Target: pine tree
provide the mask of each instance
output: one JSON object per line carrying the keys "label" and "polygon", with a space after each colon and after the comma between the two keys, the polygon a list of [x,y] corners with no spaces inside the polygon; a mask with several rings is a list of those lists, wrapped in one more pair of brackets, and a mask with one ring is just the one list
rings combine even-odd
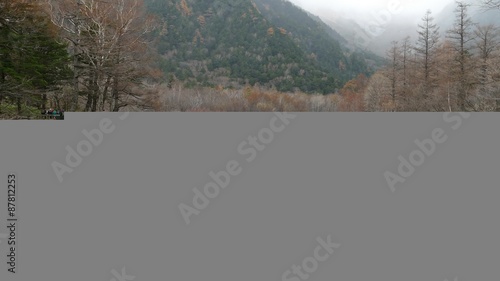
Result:
{"label": "pine tree", "polygon": [[30,3],[22,1],[0,0],[0,4],[3,8],[0,13],[0,102],[7,98],[11,103],[16,103],[18,114],[21,114],[22,104],[44,107],[47,93],[58,90],[71,73],[68,67],[69,58],[65,45],[57,41],[53,32],[54,28],[37,3]]}

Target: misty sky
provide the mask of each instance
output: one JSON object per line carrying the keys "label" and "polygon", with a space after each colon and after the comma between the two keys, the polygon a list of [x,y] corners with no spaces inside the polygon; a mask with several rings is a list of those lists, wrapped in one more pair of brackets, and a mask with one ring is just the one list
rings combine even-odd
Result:
{"label": "misty sky", "polygon": [[[378,11],[386,8],[391,1],[391,0],[318,0],[288,0],[313,13],[325,8],[329,10],[343,11],[347,12],[353,10],[360,13],[364,13],[374,11]],[[423,14],[427,9],[431,9],[434,12],[438,12],[447,4],[454,0],[399,0],[401,6],[404,10],[404,14],[408,13],[413,14]],[[393,1],[398,1],[398,0],[392,0]]]}

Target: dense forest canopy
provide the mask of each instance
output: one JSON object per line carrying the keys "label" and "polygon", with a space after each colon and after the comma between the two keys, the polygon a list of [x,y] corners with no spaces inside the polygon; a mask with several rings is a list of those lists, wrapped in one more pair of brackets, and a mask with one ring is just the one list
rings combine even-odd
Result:
{"label": "dense forest canopy", "polygon": [[314,20],[304,11],[289,2],[278,0],[253,1],[245,0],[232,1],[222,0],[195,1],[191,0],[148,0],[148,10],[157,15],[164,23],[164,29],[158,32],[158,53],[164,57],[162,70],[175,75],[175,79],[192,81],[206,86],[236,82],[236,84],[264,85],[274,87],[280,91],[302,91],[310,93],[333,93],[346,82],[360,73],[368,74],[372,71],[365,61],[364,54],[351,51],[343,47],[328,32],[334,33],[334,31]]}

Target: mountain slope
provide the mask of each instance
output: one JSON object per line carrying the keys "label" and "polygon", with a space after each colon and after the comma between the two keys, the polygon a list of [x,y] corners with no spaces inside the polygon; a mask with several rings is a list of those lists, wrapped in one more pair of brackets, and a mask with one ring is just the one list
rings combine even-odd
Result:
{"label": "mountain slope", "polygon": [[[400,41],[409,35],[414,42],[417,37],[418,24],[421,24],[421,19],[426,12],[419,14],[410,10],[406,7],[402,13],[391,15],[390,20],[386,22],[381,21],[374,16],[378,10],[373,10],[374,13],[366,12],[361,8],[357,11],[344,12],[333,8],[326,8],[318,9],[317,13],[328,25],[336,30],[347,40],[349,45],[353,48],[358,47],[367,49],[379,55],[384,56],[386,52],[391,46],[391,41]],[[472,4],[467,11],[473,22],[483,25],[489,24],[500,25],[500,11],[496,10],[484,11],[481,7],[482,0],[470,0],[465,2]],[[446,35],[446,31],[452,27],[455,20],[455,16],[454,11],[456,7],[456,1],[449,0],[447,4],[437,10],[432,10],[432,15],[435,19],[434,22],[439,26],[441,35],[444,40]],[[370,31],[370,27],[374,28]]]}
{"label": "mountain slope", "polygon": [[[472,5],[468,9],[468,14],[472,21],[477,24],[482,25],[486,25],[491,24],[496,25],[500,25],[500,11],[496,10],[484,10],[481,6],[481,0],[476,0],[474,1],[467,1]],[[447,5],[436,17],[436,21],[443,31],[452,28],[455,20],[455,15],[456,3],[452,2]]]}
{"label": "mountain slope", "polygon": [[187,81],[192,85],[225,85],[259,84],[277,88],[281,91],[290,91],[299,90],[307,92],[332,93],[350,79],[361,73],[368,73],[372,70],[367,65],[362,53],[351,53],[340,45],[334,36],[341,37],[323,24],[312,18],[303,10],[286,1],[276,0],[208,0],[204,1],[186,0],[147,0],[149,10],[157,14],[163,22],[163,27],[158,32],[158,51],[163,57],[162,67],[164,71],[173,75],[180,80]]}

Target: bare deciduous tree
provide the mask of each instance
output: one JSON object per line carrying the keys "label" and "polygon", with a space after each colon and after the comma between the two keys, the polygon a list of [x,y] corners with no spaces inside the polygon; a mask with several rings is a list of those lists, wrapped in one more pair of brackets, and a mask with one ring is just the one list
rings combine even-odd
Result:
{"label": "bare deciduous tree", "polygon": [[79,0],[75,1],[65,0],[48,0],[53,22],[62,29],[64,38],[70,42],[74,59],[73,66],[75,73],[73,89],[73,108],[77,106],[78,96],[83,93],[86,97],[85,111],[92,111],[103,110],[116,111],[132,102],[140,102],[140,92],[136,86],[142,84],[142,79],[146,76],[147,64],[146,57],[148,44],[144,37],[155,28],[153,19],[145,14],[142,0]]}
{"label": "bare deciduous tree", "polygon": [[495,9],[499,9],[500,11],[500,0],[482,0],[481,5],[483,9],[491,10]]}
{"label": "bare deciduous tree", "polygon": [[421,71],[420,72],[423,82],[422,89],[423,87],[423,95],[422,100],[425,101],[433,88],[435,87],[437,73],[436,68],[436,58],[435,60],[436,51],[439,46],[439,27],[434,23],[434,19],[430,10],[428,10],[422,19],[422,23],[418,25],[418,38],[414,49],[418,57]]}
{"label": "bare deciduous tree", "polygon": [[474,32],[476,37],[475,46],[477,48],[479,56],[479,65],[477,73],[479,86],[478,90],[479,92],[479,96],[485,98],[495,100],[495,107],[496,111],[500,111],[500,96],[498,92],[499,85],[495,73],[498,68],[498,64],[500,47],[500,29],[493,25],[486,25],[484,26],[478,26]]}
{"label": "bare deciduous tree", "polygon": [[400,61],[400,57],[402,56],[402,52],[398,42],[394,40],[391,44],[391,48],[387,51],[387,56],[390,61],[390,65],[388,70],[386,71],[388,80],[389,79],[391,87],[391,92],[390,96],[391,96],[392,105],[394,106],[393,111],[397,110],[396,109],[397,99],[399,88],[398,86],[400,78],[400,72],[401,68]]}
{"label": "bare deciduous tree", "polygon": [[452,42],[451,46],[454,53],[454,69],[456,69],[456,74],[455,79],[459,86],[457,95],[458,99],[457,100],[459,104],[459,110],[466,111],[466,105],[468,96],[471,92],[473,83],[472,78],[473,69],[472,60],[472,45],[470,44],[474,39],[472,28],[474,24],[468,14],[468,7],[471,5],[464,2],[457,2],[457,6],[455,10],[455,21],[453,27],[447,31],[447,38]]}

